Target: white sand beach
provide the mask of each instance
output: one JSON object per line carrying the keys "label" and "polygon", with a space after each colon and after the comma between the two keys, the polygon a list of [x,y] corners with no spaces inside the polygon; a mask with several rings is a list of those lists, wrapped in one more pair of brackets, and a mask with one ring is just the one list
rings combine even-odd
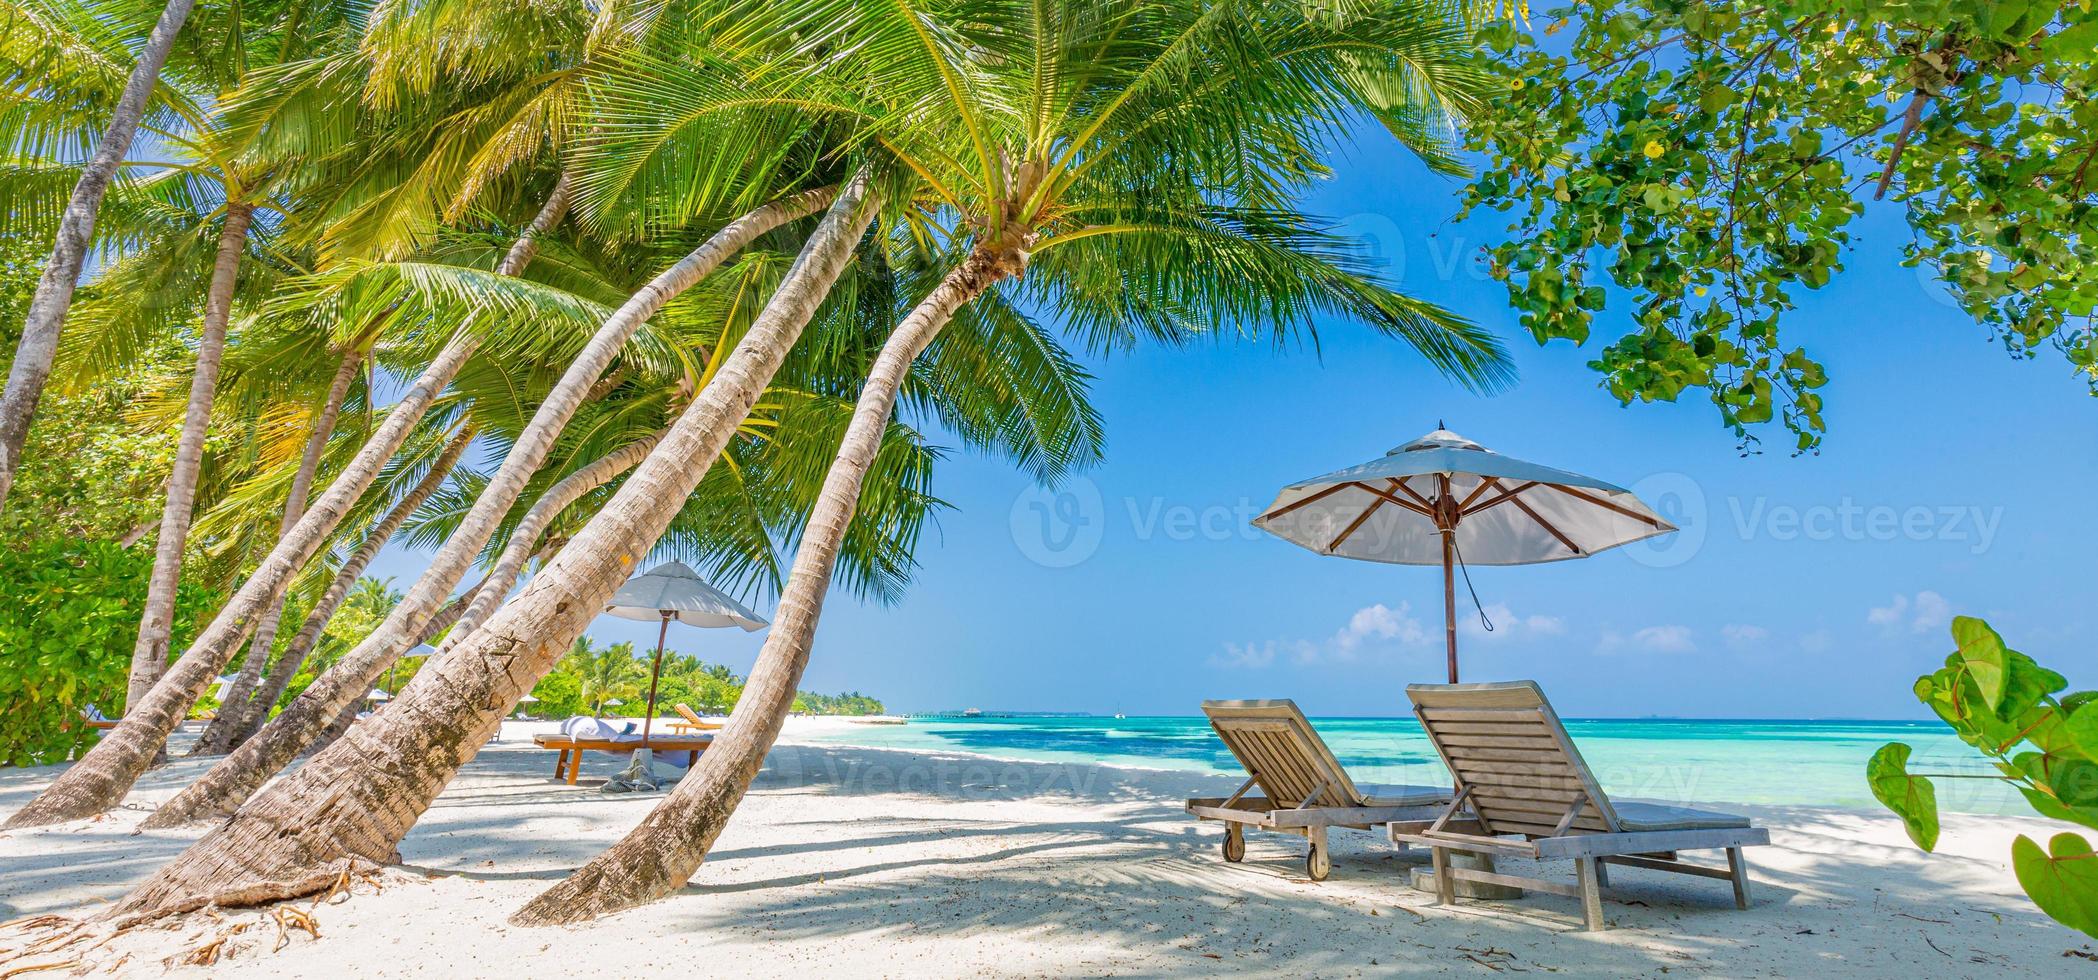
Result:
{"label": "white sand beach", "polygon": [[[1229,793],[1233,781],[1180,773],[838,747],[807,740],[839,719],[796,719],[706,864],[683,892],[638,910],[565,930],[521,929],[505,923],[510,912],[631,828],[656,797],[605,795],[595,787],[619,762],[594,755],[574,788],[551,779],[553,754],[531,747],[528,727],[514,724],[463,771],[400,847],[406,865],[334,902],[311,907],[318,939],[249,911],[193,917],[120,935],[63,969],[28,974],[425,977],[1014,976],[1280,973],[1307,976],[1559,974],[1563,975],[1996,977],[2087,967],[2092,944],[2032,909],[2007,868],[2011,837],[2050,832],[2042,821],[1948,815],[1940,854],[1919,853],[1888,814],[1802,807],[1742,807],[1773,830],[1773,846],[1753,849],[1754,907],[1736,912],[1726,884],[1619,867],[1613,871],[1606,933],[1581,932],[1576,900],[1551,896],[1441,908],[1406,885],[1408,866],[1372,833],[1339,832],[1332,879],[1313,884],[1303,874],[1300,839],[1252,834],[1243,865],[1219,857],[1220,831],[1181,812],[1185,795]],[[136,831],[145,810],[203,770],[204,761],[179,759],[143,779],[127,807],[103,818],[0,836],[0,918],[89,914],[178,851],[196,835]],[[23,805],[56,771],[0,769],[0,814]],[[181,958],[226,936],[211,967],[181,965]],[[13,929],[0,938],[0,961],[20,942]]]}

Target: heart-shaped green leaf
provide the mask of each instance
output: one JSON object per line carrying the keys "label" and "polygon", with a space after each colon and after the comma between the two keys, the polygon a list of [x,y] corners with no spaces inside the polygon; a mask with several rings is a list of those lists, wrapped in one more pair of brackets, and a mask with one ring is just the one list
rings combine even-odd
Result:
{"label": "heart-shaped green leaf", "polygon": [[2098,707],[2087,707],[2080,695],[2089,692],[2080,692],[2062,700],[2065,707],[2073,705],[2077,708],[2061,722],[2060,729],[2086,757],[2098,759]]}
{"label": "heart-shaped green leaf", "polygon": [[2051,838],[2047,852],[2029,837],[2020,834],[2013,843],[2012,854],[2016,876],[2027,894],[2040,909],[2060,923],[2098,938],[2098,857],[2084,838],[2074,833],[2062,833]]}
{"label": "heart-shaped green leaf", "polygon": [[1940,829],[1934,788],[1928,778],[1907,774],[1906,766],[1912,751],[1910,746],[1896,742],[1883,745],[1868,762],[1867,775],[1871,790],[1880,802],[1902,819],[1905,829],[1914,843],[1925,851],[1933,851]]}
{"label": "heart-shaped green leaf", "polygon": [[1958,648],[1956,655],[1972,677],[1987,706],[1993,711],[2002,703],[2006,688],[2008,673],[2004,644],[2000,636],[1985,621],[1972,617],[1960,616],[1954,618],[1951,629]]}

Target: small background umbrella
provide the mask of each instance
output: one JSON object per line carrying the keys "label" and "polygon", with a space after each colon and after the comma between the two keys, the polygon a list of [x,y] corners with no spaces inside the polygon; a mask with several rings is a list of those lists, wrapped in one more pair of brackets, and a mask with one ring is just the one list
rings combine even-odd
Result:
{"label": "small background umbrella", "polygon": [[616,617],[645,621],[660,621],[659,639],[655,652],[643,729],[644,741],[649,736],[656,713],[656,699],[669,623],[675,621],[690,626],[709,628],[736,626],[751,632],[765,627],[767,620],[707,583],[684,563],[672,561],[631,579],[612,596],[605,612]]}
{"label": "small background umbrella", "polygon": [[1322,554],[1397,564],[1442,566],[1444,574],[1448,680],[1458,682],[1454,570],[1463,565],[1520,565],[1589,557],[1601,551],[1676,530],[1628,490],[1589,477],[1503,456],[1441,427],[1370,462],[1288,485],[1253,523],[1268,532]]}

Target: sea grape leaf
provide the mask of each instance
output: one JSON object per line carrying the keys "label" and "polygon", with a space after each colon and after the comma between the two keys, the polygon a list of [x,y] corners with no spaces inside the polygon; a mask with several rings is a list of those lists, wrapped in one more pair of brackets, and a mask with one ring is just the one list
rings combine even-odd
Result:
{"label": "sea grape leaf", "polygon": [[1867,777],[1874,796],[1884,805],[1902,819],[1905,830],[1916,845],[1926,851],[1934,850],[1940,828],[1934,787],[1927,778],[1908,774],[1906,767],[1913,749],[1904,743],[1894,742],[1885,745],[1875,752],[1868,764]]}
{"label": "sea grape leaf", "polygon": [[2056,756],[2035,752],[2024,752],[2017,755],[2013,761],[2020,773],[2036,783],[2044,785],[2057,801],[2069,806],[2086,807],[2098,806],[2098,765],[2084,759]]}
{"label": "sea grape leaf", "polygon": [[[2065,688],[2068,682],[2061,674],[2040,665],[2030,657],[2014,650],[2005,649],[2004,653],[2005,677],[2005,691],[1994,709],[1999,717],[2008,721],[2020,720],[2029,711],[2043,702],[2047,696]],[[2019,724],[2020,731],[2027,726]]]}
{"label": "sea grape leaf", "polygon": [[[2061,729],[2087,757],[2098,759],[2098,709],[2082,710],[2071,708],[2071,713],[2060,724]],[[2067,709],[2072,705],[2081,706],[2090,692],[2080,692],[2062,701]]]}
{"label": "sea grape leaf", "polygon": [[2017,786],[2020,792],[2034,810],[2044,817],[2075,823],[2098,831],[2098,807],[2067,805],[2042,791],[2023,786]]}
{"label": "sea grape leaf", "polygon": [[1983,620],[1973,617],[1959,616],[1954,618],[1951,631],[1958,648],[1956,655],[1973,679],[1986,705],[1993,711],[2002,703],[2009,678],[2005,646],[1999,634]]}
{"label": "sea grape leaf", "polygon": [[2040,909],[2060,923],[2098,938],[2098,857],[2084,838],[2074,832],[2054,835],[2045,851],[2029,837],[2020,834],[2013,843],[2012,856],[2016,876],[2027,894]]}
{"label": "sea grape leaf", "polygon": [[[2034,709],[2020,722],[2027,740],[2050,756],[2065,758],[2092,759],[2091,751],[2071,727],[2073,716],[2060,708],[2053,706],[2044,706]],[[2094,713],[2084,724],[2098,723],[2098,713]],[[2098,729],[2094,729],[2093,735],[2098,735]]]}

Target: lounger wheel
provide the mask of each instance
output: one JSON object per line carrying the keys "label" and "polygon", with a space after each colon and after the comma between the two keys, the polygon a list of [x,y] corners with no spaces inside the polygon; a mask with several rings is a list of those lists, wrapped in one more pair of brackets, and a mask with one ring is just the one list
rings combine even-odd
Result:
{"label": "lounger wheel", "polygon": [[1222,843],[1222,853],[1225,860],[1232,863],[1238,863],[1243,860],[1245,852],[1245,843],[1243,829],[1235,825],[1227,825],[1224,839]]}
{"label": "lounger wheel", "polygon": [[1327,847],[1313,844],[1307,852],[1305,863],[1307,876],[1313,881],[1323,881],[1329,877],[1331,869],[1331,858]]}

